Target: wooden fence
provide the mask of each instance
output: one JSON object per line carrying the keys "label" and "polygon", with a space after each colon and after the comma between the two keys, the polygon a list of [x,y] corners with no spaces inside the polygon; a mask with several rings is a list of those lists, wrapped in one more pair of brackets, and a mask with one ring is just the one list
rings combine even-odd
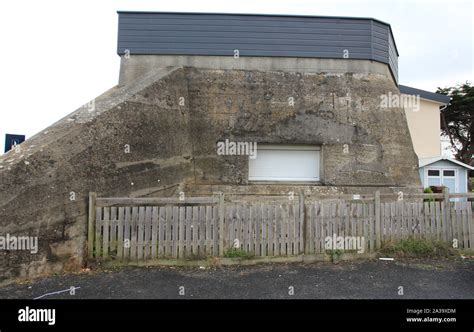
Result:
{"label": "wooden fence", "polygon": [[345,250],[356,250],[364,252],[373,252],[381,248],[384,244],[410,238],[444,241],[459,248],[474,249],[474,225],[472,215],[473,207],[472,202],[451,202],[446,209],[444,202],[423,202],[415,203],[407,202],[371,203],[333,203],[317,202],[309,204],[307,208],[308,216],[307,220],[306,253],[323,253],[327,248],[326,243],[330,238],[341,237],[346,241],[362,240],[361,248],[354,246],[344,247]]}
{"label": "wooden fence", "polygon": [[258,257],[273,256],[288,256],[323,253],[328,249],[340,249],[333,244],[344,243],[343,249],[361,252],[374,252],[386,243],[408,238],[439,240],[457,244],[459,248],[474,249],[474,226],[472,214],[474,206],[472,202],[450,202],[449,197],[463,197],[458,194],[451,195],[444,193],[444,200],[427,202],[411,202],[401,201],[381,203],[378,191],[373,197],[354,200],[313,200],[301,194],[293,200],[283,197],[269,201],[256,202],[246,201],[225,201],[223,194],[216,197],[196,197],[183,200],[172,198],[97,198],[94,192],[90,194],[89,207],[88,252],[90,258],[115,258],[121,260],[145,260],[161,258],[192,259],[214,256],[225,256],[229,250],[237,249],[242,253]]}

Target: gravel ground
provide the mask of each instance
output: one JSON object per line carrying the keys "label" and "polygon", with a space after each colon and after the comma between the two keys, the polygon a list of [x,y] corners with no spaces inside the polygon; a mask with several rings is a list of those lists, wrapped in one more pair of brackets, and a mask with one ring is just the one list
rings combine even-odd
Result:
{"label": "gravel ground", "polygon": [[[368,260],[351,262],[303,264],[273,264],[250,266],[210,268],[152,267],[126,267],[109,270],[95,270],[72,274],[54,276],[23,283],[16,283],[0,288],[0,299],[31,299],[48,293],[67,289],[72,286],[79,287],[72,296],[69,292],[47,296],[45,298],[74,299],[149,299],[174,299],[183,298],[206,299],[289,299],[293,298],[318,299],[474,299],[474,260],[403,260],[389,261]],[[399,295],[401,285],[403,289],[403,295]],[[292,289],[294,294],[290,295]]]}

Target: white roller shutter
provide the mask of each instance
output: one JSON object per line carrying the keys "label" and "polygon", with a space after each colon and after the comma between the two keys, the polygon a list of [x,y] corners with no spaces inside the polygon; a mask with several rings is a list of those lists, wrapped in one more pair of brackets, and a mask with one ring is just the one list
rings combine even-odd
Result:
{"label": "white roller shutter", "polygon": [[320,159],[320,148],[316,146],[292,145],[257,145],[257,157],[254,159],[249,158],[249,180],[254,181],[299,181],[304,182],[319,181]]}

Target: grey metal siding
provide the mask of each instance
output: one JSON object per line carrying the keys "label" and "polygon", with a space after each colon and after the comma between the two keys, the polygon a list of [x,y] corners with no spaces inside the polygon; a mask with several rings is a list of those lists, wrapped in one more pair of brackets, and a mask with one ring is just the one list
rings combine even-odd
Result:
{"label": "grey metal siding", "polygon": [[388,56],[389,61],[389,65],[393,73],[394,77],[396,77],[398,83],[398,55],[396,51],[395,44],[393,37],[391,33],[389,33],[388,36],[389,47],[388,48],[389,58]]}
{"label": "grey metal siding", "polygon": [[415,88],[403,85],[399,85],[399,89],[401,93],[409,95],[417,95],[421,98],[436,101],[442,103],[448,104],[450,102],[451,98],[448,96],[441,94]]}
{"label": "grey metal siding", "polygon": [[397,79],[397,54],[389,26],[380,22],[370,19],[327,17],[294,16],[232,14],[171,13],[159,12],[119,12],[118,47],[118,54],[123,55],[127,50],[132,54],[221,55],[234,56],[234,49],[239,51],[240,56],[274,56],[297,57],[343,58],[345,49],[349,52],[349,58],[380,61],[389,65],[396,81]]}

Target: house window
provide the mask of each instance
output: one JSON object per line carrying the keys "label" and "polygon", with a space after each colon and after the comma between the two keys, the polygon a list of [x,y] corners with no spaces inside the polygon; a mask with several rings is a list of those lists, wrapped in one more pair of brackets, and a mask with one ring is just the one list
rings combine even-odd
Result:
{"label": "house window", "polygon": [[256,158],[253,159],[249,158],[249,180],[254,181],[275,181],[298,182],[312,182],[320,180],[320,147],[316,146],[296,145],[258,145]]}
{"label": "house window", "polygon": [[428,186],[439,186],[441,185],[441,181],[440,172],[439,170],[430,170],[430,168],[427,172],[428,178]]}
{"label": "house window", "polygon": [[427,174],[428,186],[445,186],[449,188],[450,192],[456,192],[456,171],[453,169],[428,169]]}
{"label": "house window", "polygon": [[443,176],[446,177],[454,177],[455,175],[455,171],[453,170],[444,170],[443,172]]}
{"label": "house window", "polygon": [[440,171],[438,170],[428,170],[428,176],[439,177],[440,173]]}

